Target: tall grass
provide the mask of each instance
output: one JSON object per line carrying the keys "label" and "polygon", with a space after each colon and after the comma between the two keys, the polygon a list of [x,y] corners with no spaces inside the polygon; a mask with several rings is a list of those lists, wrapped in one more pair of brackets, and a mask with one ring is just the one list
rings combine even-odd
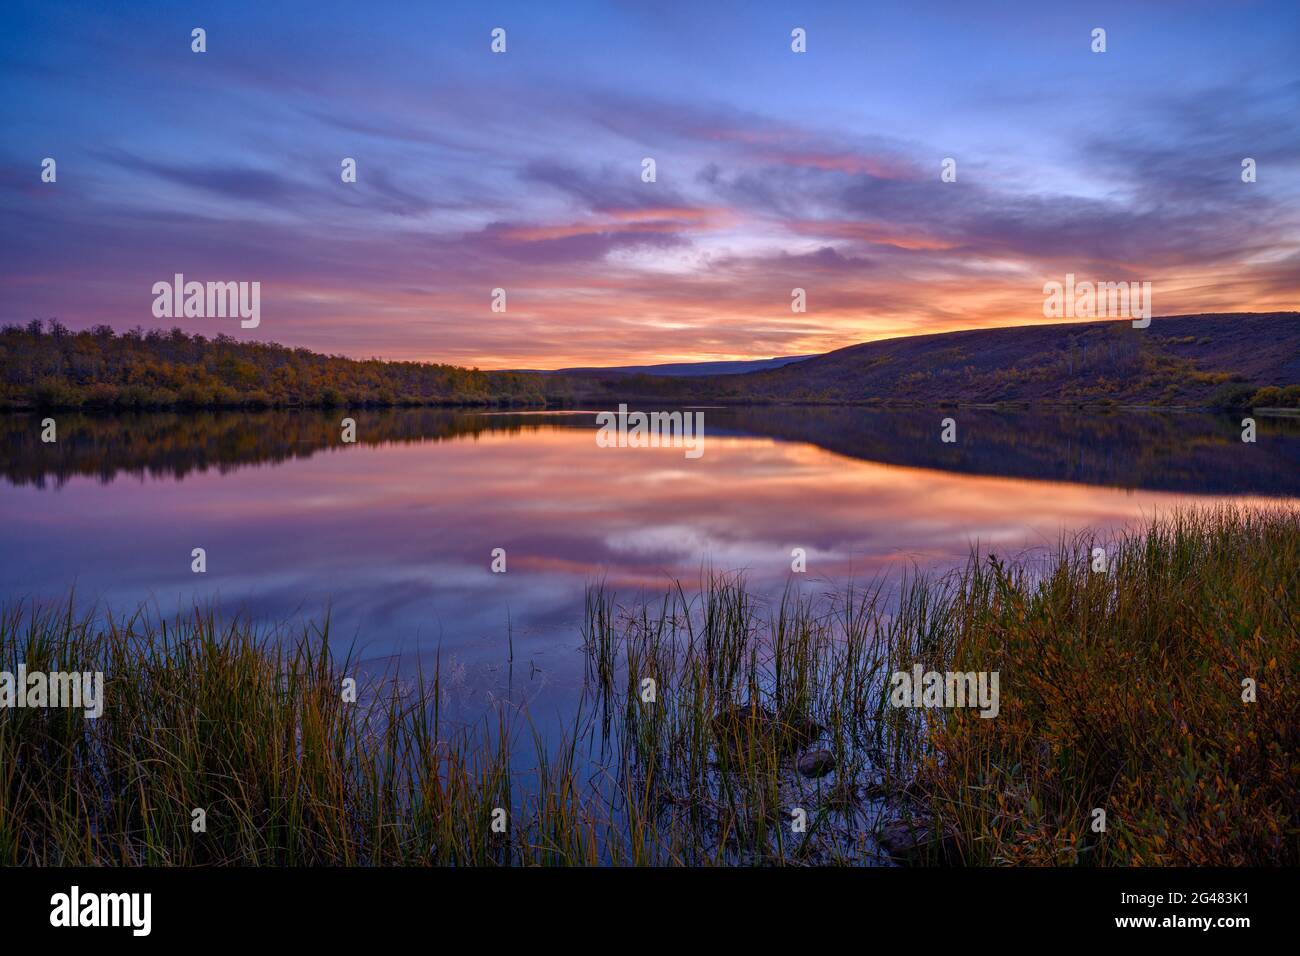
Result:
{"label": "tall grass", "polygon": [[[1300,516],[1294,511],[1223,510],[1176,513],[1107,543],[1109,572],[1091,570],[1092,539],[1082,538],[1062,550],[1040,580],[993,560],[971,565],[963,576],[946,638],[954,669],[1000,669],[1003,707],[994,721],[952,711],[933,735],[923,774],[934,809],[965,862],[992,864],[1238,865],[1300,862],[1300,609]],[[1256,702],[1243,701],[1245,679],[1256,682]],[[1093,831],[1095,809],[1105,810],[1106,830]]]}
{"label": "tall grass", "polygon": [[[0,611],[0,670],[101,670],[106,676],[104,716],[92,721],[70,709],[0,709],[0,862],[8,864],[481,865],[702,865],[884,862],[883,844],[915,861],[1035,864],[1296,863],[1300,768],[1300,638],[1295,597],[1300,580],[1300,516],[1295,511],[1181,512],[1107,543],[1110,570],[1091,570],[1091,538],[1072,539],[1048,562],[1012,564],[975,555],[960,573],[936,579],[917,574],[824,598],[790,589],[770,608],[754,600],[738,577],[708,574],[698,588],[624,606],[600,584],[590,588],[581,639],[587,677],[570,724],[549,735],[502,708],[476,727],[454,727],[440,712],[440,673],[374,678],[348,703],[340,683],[357,662],[331,653],[328,629],[271,635],[203,613],[162,623],[142,614],[116,621],[23,603]],[[1000,713],[990,720],[973,711],[891,707],[888,677],[916,663],[933,670],[1000,671]],[[835,772],[816,780],[798,772],[799,756],[828,750]],[[1245,676],[1258,683],[1255,703],[1241,701]],[[1106,810],[1106,832],[1091,830],[1093,808]],[[191,827],[195,808],[206,811],[206,833]],[[900,825],[914,846],[897,846]]]}

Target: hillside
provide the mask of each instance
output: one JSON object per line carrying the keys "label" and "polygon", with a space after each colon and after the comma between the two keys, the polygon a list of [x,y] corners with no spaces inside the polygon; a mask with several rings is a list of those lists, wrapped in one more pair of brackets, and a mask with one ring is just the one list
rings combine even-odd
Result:
{"label": "hillside", "polygon": [[1300,407],[1300,312],[1156,317],[1148,329],[1133,329],[1127,320],[963,331],[870,342],[759,371],[709,375],[603,369],[556,372],[489,372],[440,364],[349,359],[273,344],[139,329],[118,335],[105,326],[74,333],[56,321],[0,328],[0,408],[159,408],[376,405],[606,406],[619,401],[650,403],[778,403],[904,405],[998,404],[1220,407],[1275,406]]}
{"label": "hillside", "polygon": [[791,367],[754,374],[749,393],[771,399],[832,401],[903,400],[927,404],[946,402],[1111,403],[1130,405],[1209,405],[1223,385],[1282,386],[1300,384],[1300,313],[1202,315],[1155,318],[1147,329],[1134,329],[1128,320],[967,331],[888,340],[848,347]]}
{"label": "hillside", "polygon": [[[646,400],[660,399],[843,404],[988,404],[1209,406],[1242,407],[1251,404],[1300,405],[1300,312],[1214,314],[1156,317],[1147,329],[1134,329],[1129,321],[1107,321],[963,331],[884,340],[848,347],[780,368],[739,375],[695,379],[593,378],[591,387],[612,395],[635,393]],[[1254,393],[1268,386],[1276,389],[1257,398]]]}
{"label": "hillside", "polygon": [[586,375],[599,374],[621,374],[628,375],[641,374],[659,376],[695,376],[732,375],[777,368],[803,361],[814,356],[801,355],[751,360],[691,362],[630,366],[604,367],[574,367],[557,369],[554,374]]}

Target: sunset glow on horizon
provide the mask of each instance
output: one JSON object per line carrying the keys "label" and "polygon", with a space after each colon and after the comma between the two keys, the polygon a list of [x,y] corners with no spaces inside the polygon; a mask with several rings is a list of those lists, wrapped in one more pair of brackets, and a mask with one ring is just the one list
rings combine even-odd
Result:
{"label": "sunset glow on horizon", "polygon": [[[960,2],[904,5],[712,3],[674,9],[577,3],[551,10],[518,3],[376,7],[338,3],[104,9],[67,3],[58,15],[25,0],[0,12],[3,96],[1,323],[54,317],[73,328],[171,326],[358,357],[435,361],[489,368],[547,368],[747,359],[817,353],[879,338],[1043,322],[1043,284],[1071,273],[1094,280],[1151,282],[1155,315],[1300,308],[1300,42],[1300,9],[1292,2],[1091,4],[1085,13],[1018,3],[980,12]],[[262,324],[251,331],[228,319],[154,319],[151,286],[178,273],[203,281],[260,281]],[[488,49],[494,27],[509,31],[506,54]],[[40,181],[42,158],[58,159],[57,183]],[[1108,52],[1090,52],[1089,32],[1106,28]],[[190,30],[207,30],[207,53],[190,52]],[[808,52],[791,52],[792,28],[807,29]],[[791,289],[806,289],[807,312],[791,312]],[[1242,183],[1243,158],[1258,162],[1258,182]],[[357,182],[339,180],[344,157],[356,159]],[[494,287],[508,292],[507,312],[490,311]],[[956,159],[957,182],[940,181],[941,162]],[[642,182],[643,159],[655,159],[656,181]]]}

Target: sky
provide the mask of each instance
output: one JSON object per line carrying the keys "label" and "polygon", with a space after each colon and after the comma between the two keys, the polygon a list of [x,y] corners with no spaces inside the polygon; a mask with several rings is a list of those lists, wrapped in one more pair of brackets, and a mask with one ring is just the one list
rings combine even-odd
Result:
{"label": "sky", "polygon": [[[54,3],[7,0],[0,13],[0,323],[53,317],[74,328],[164,326],[344,354],[504,368],[748,359],[814,353],[883,337],[1042,322],[1045,281],[1151,281],[1154,314],[1300,309],[1300,3],[1163,0],[1142,3],[794,2],[237,2]],[[251,330],[228,318],[155,319],[152,286],[179,273],[188,280],[261,283],[261,325]],[[193,28],[206,30],[206,53],[191,51]],[[1245,157],[1256,160],[1257,182],[1241,182]],[[356,160],[356,183],[341,180],[343,158]],[[491,51],[493,29],[505,29],[506,52]],[[791,50],[793,29],[806,31],[806,53]],[[792,311],[792,289],[805,289],[806,312]],[[56,159],[56,181],[42,182],[44,158]],[[1106,30],[1106,52],[1091,51],[1096,27]],[[956,182],[940,178],[946,158],[956,160]],[[643,159],[655,160],[655,182],[643,182]],[[505,289],[505,312],[491,310],[496,289]]]}

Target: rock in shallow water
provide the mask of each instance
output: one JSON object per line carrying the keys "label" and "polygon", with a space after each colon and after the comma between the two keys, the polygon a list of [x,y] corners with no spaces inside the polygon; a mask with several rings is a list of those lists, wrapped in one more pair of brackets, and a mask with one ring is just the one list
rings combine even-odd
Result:
{"label": "rock in shallow water", "polygon": [[808,752],[798,758],[797,767],[800,773],[806,777],[817,778],[827,775],[834,770],[835,766],[834,758],[830,751],[822,749]]}
{"label": "rock in shallow water", "polygon": [[922,827],[902,820],[891,820],[882,825],[877,834],[877,840],[882,848],[898,863],[903,864],[917,862],[927,842],[927,833]]}
{"label": "rock in shallow water", "polygon": [[901,865],[949,864],[961,861],[956,841],[950,832],[939,838],[928,821],[916,819],[896,819],[885,823],[876,832],[877,841],[895,863]]}

